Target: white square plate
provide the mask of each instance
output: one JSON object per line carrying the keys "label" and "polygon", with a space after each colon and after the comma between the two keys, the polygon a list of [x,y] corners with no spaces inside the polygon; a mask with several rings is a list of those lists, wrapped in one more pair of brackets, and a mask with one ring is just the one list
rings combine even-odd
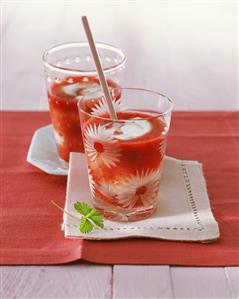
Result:
{"label": "white square plate", "polygon": [[52,124],[47,126],[43,127],[36,130],[33,136],[29,149],[27,157],[27,161],[31,164],[49,174],[54,175],[68,175],[68,168],[60,159],[58,155],[55,140],[54,138]]}

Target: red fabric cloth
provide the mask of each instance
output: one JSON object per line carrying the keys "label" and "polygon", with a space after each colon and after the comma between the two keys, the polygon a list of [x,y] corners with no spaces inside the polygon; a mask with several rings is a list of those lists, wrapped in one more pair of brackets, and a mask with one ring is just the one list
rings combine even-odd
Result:
{"label": "red fabric cloth", "polygon": [[203,163],[210,198],[214,214],[219,223],[221,236],[217,242],[209,244],[172,242],[146,239],[132,239],[113,241],[93,241],[65,239],[61,230],[62,216],[60,212],[50,204],[50,200],[55,200],[63,206],[65,197],[66,185],[66,177],[49,175],[39,170],[26,162],[27,153],[32,136],[36,129],[51,122],[47,112],[4,112],[0,113],[1,121],[1,210],[0,227],[1,231],[0,246],[0,264],[48,264],[65,263],[80,259],[100,263],[151,264],[161,264],[203,266],[226,266],[239,265],[238,242],[239,208],[238,204],[239,192],[239,143],[239,112],[174,112],[168,144],[167,154],[176,158],[198,160]]}

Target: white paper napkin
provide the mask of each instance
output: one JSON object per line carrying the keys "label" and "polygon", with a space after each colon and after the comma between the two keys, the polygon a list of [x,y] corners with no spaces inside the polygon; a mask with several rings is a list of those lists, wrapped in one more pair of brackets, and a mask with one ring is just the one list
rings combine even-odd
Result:
{"label": "white paper napkin", "polygon": [[[64,213],[63,228],[66,237],[81,237],[94,240],[115,239],[130,237],[146,237],[171,240],[192,241],[205,241],[217,239],[219,236],[219,230],[218,225],[214,218],[211,210],[204,177],[202,170],[202,165],[196,161],[184,161],[166,157],[164,165],[160,188],[158,208],[155,214],[148,219],[132,222],[119,222],[104,220],[105,228],[102,230],[96,230],[88,234],[82,234],[79,230],[79,222]],[[77,215],[73,206],[76,201],[90,202],[90,195],[86,164],[85,158],[83,154],[72,153],[70,161],[65,209],[73,214]]]}

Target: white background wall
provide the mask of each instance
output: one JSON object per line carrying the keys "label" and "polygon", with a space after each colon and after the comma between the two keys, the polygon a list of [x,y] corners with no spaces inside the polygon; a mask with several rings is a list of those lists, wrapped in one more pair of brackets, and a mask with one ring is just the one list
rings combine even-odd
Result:
{"label": "white background wall", "polygon": [[115,44],[125,52],[128,58],[127,67],[125,71],[124,85],[137,86],[154,89],[163,92],[171,97],[177,110],[228,110],[239,109],[238,92],[238,6],[236,2],[219,2],[214,0],[197,2],[184,1],[154,2],[147,1],[127,2],[112,1],[108,2],[49,2],[26,2],[20,1],[16,2],[2,1],[2,27],[1,31],[2,53],[2,109],[17,109],[26,110],[47,109],[47,105],[41,56],[45,49],[55,44],[72,41],[85,40],[80,18],[84,14],[88,16],[95,36],[95,40]]}

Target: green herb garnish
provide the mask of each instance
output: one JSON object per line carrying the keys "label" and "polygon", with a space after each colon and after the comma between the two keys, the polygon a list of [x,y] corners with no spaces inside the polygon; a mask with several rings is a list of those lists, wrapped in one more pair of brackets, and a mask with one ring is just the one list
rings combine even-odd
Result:
{"label": "green herb garnish", "polygon": [[95,225],[98,227],[103,228],[104,226],[103,219],[99,212],[93,208],[92,208],[87,204],[83,202],[76,202],[74,205],[75,210],[79,213],[83,215],[81,219],[80,226],[80,231],[83,233],[88,233],[92,231]]}
{"label": "green herb garnish", "polygon": [[77,217],[65,210],[53,201],[51,201],[55,206],[68,215],[80,221],[80,223],[79,228],[80,232],[85,234],[90,233],[95,227],[95,229],[100,228],[104,229],[104,222],[103,218],[97,210],[91,207],[87,204],[84,202],[78,202],[74,203],[74,207],[77,212],[83,216],[80,218]]}

